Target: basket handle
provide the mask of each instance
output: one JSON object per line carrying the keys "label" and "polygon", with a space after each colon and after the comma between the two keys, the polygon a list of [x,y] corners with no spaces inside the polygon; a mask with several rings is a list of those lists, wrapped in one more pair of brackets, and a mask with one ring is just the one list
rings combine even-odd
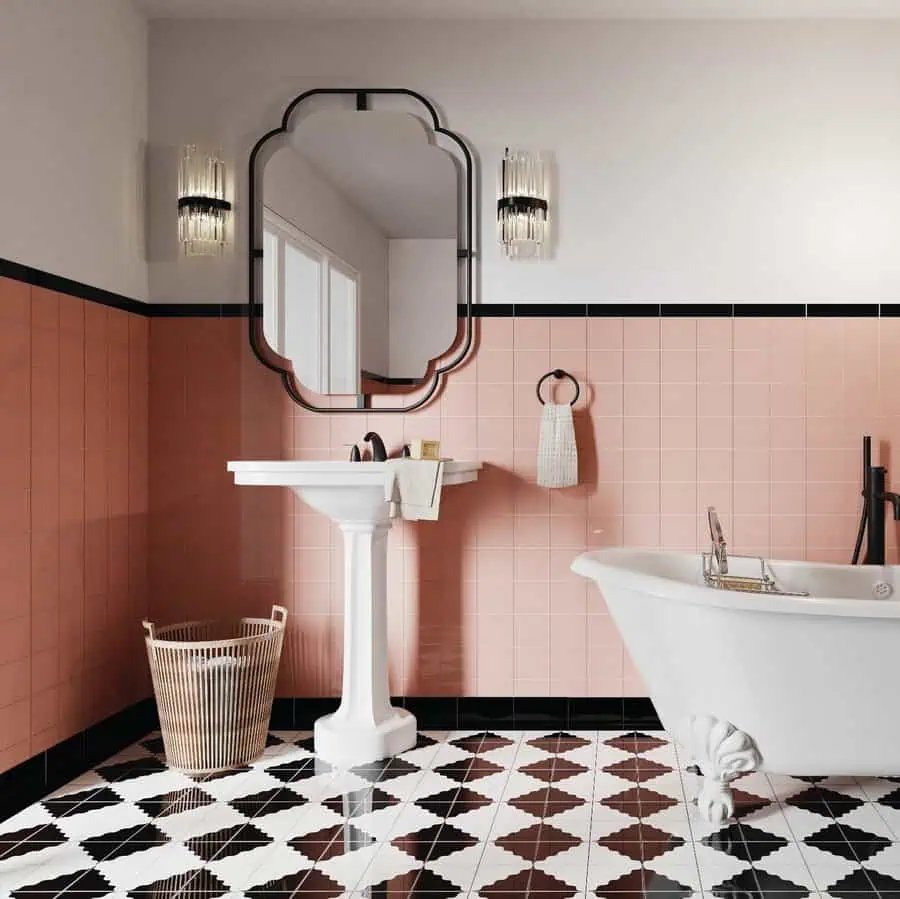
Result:
{"label": "basket handle", "polygon": [[288,611],[285,607],[278,605],[273,605],[271,615],[271,620],[277,623],[284,624],[288,615]]}
{"label": "basket handle", "polygon": [[151,622],[146,620],[142,620],[142,625],[145,630],[146,634],[151,640],[155,640],[155,625]]}

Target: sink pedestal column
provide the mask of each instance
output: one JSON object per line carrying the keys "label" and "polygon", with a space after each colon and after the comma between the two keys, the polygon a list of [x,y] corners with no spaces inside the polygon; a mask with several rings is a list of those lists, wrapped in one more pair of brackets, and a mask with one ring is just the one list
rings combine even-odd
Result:
{"label": "sink pedestal column", "polygon": [[412,748],[416,741],[416,720],[409,712],[391,706],[388,679],[387,613],[387,538],[392,522],[387,519],[373,522],[359,521],[339,522],[344,538],[344,636],[342,696],[338,711],[316,720],[314,732],[315,751],[323,760],[340,765],[350,765],[391,756]]}

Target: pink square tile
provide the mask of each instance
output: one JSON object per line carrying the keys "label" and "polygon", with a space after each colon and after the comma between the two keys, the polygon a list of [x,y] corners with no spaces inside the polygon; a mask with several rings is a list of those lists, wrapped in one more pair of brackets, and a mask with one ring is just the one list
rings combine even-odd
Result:
{"label": "pink square tile", "polygon": [[660,352],[656,350],[636,349],[627,349],[624,354],[623,365],[624,381],[630,382],[658,383],[660,378]]}
{"label": "pink square tile", "polygon": [[772,449],[770,453],[771,477],[773,481],[798,482],[805,481],[806,475],[805,455],[802,450],[794,449]]}
{"label": "pink square tile", "polygon": [[655,515],[659,513],[661,507],[660,490],[660,485],[652,482],[625,482],[623,490],[623,508],[626,515]]}
{"label": "pink square tile", "polygon": [[637,548],[658,548],[660,544],[660,520],[659,515],[645,514],[630,514],[627,508],[623,517],[623,544]]}
{"label": "pink square tile", "polygon": [[769,351],[761,349],[752,350],[735,350],[733,356],[733,378],[736,383],[766,383],[770,380]]}
{"label": "pink square tile", "polygon": [[773,524],[773,541],[783,546],[792,541],[777,538],[775,531],[775,522],[783,517],[801,518],[805,514],[806,496],[806,484],[794,482],[777,482],[773,480],[770,489],[770,507]]}
{"label": "pink square tile", "polygon": [[734,444],[733,425],[731,418],[697,418],[697,446],[703,449],[730,449]]}
{"label": "pink square tile", "polygon": [[494,350],[490,348],[486,348],[479,351],[478,358],[478,383],[512,383],[515,379],[515,367],[514,363],[515,355],[512,350]]}
{"label": "pink square tile", "polygon": [[590,350],[609,349],[621,349],[623,345],[624,319],[620,318],[602,318],[587,318],[587,324],[588,346]]}
{"label": "pink square tile", "polygon": [[655,448],[645,449],[629,449],[624,453],[624,468],[623,475],[626,481],[647,481],[658,482],[660,475],[660,450]]}
{"label": "pink square tile", "polygon": [[697,380],[702,383],[712,383],[716,384],[732,382],[733,378],[733,354],[731,350],[713,349],[700,349],[697,354]]}
{"label": "pink square tile", "polygon": [[780,383],[771,385],[769,398],[770,414],[774,417],[796,418],[803,419],[807,413],[807,392],[805,384]]}
{"label": "pink square tile", "polygon": [[682,515],[687,514],[692,515],[696,514],[697,500],[697,488],[695,483],[674,482],[661,484],[659,492],[659,508],[664,516]]}
{"label": "pink square tile", "polygon": [[514,319],[510,317],[488,317],[478,319],[478,325],[481,349],[499,350],[504,349],[512,350],[514,346]]}
{"label": "pink square tile", "polygon": [[769,448],[769,419],[764,417],[756,418],[734,418],[733,427],[734,447],[744,450],[751,449],[765,450]]}
{"label": "pink square tile", "polygon": [[551,355],[549,349],[538,349],[527,348],[516,350],[514,362],[515,366],[515,382],[531,385],[533,391],[537,381],[551,368]]}
{"label": "pink square tile", "polygon": [[629,449],[657,449],[660,445],[660,423],[658,418],[625,418],[624,423],[624,448]]}
{"label": "pink square tile", "polygon": [[630,317],[624,319],[623,344],[626,349],[634,349],[655,350],[660,347],[660,318],[653,318]]}
{"label": "pink square tile", "polygon": [[[733,325],[734,350],[764,350],[768,346],[773,328],[772,319],[761,317],[740,317],[734,318]],[[780,324],[776,321],[775,328]]]}
{"label": "pink square tile", "polygon": [[620,350],[591,350],[587,355],[587,366],[588,380],[595,383],[622,383],[624,375],[624,353]]}
{"label": "pink square tile", "polygon": [[663,514],[660,520],[660,534],[661,546],[666,549],[682,551],[696,551],[697,544],[696,531],[696,514],[687,515],[669,514]]}
{"label": "pink square tile", "polygon": [[517,581],[514,586],[514,611],[517,623],[524,616],[539,614],[548,614],[550,606],[550,591],[548,582],[526,581]]}
{"label": "pink square tile", "polygon": [[733,507],[735,514],[769,515],[770,510],[769,493],[766,489],[760,489],[760,484],[754,483],[735,482],[733,490]]}
{"label": "pink square tile", "polygon": [[768,481],[770,476],[770,454],[768,450],[748,449],[735,449],[733,455],[734,477],[736,482],[741,481]]}
{"label": "pink square tile", "polygon": [[629,417],[658,417],[660,413],[660,385],[655,383],[636,383],[630,382],[623,385],[624,414]]}
{"label": "pink square tile", "polygon": [[733,318],[702,317],[697,320],[697,344],[699,348],[710,349],[731,350],[733,337]]}
{"label": "pink square tile", "polygon": [[480,418],[494,418],[511,416],[513,412],[514,391],[512,384],[501,384],[483,383],[478,386],[477,401],[478,414]]}
{"label": "pink square tile", "polygon": [[541,515],[520,515],[516,517],[515,528],[516,547],[545,547],[549,546],[550,521],[549,517]]}
{"label": "pink square tile", "polygon": [[663,317],[660,321],[660,345],[663,350],[687,350],[694,351],[697,346],[697,319],[674,317]]}
{"label": "pink square tile", "polygon": [[753,418],[768,417],[770,413],[770,389],[768,383],[734,383],[733,390],[734,416],[738,417]]}
{"label": "pink square tile", "polygon": [[550,344],[551,350],[578,350],[585,351],[587,347],[587,318],[550,318]]}
{"label": "pink square tile", "polygon": [[691,383],[670,383],[666,382],[660,385],[661,397],[661,411],[664,416],[677,417],[694,417],[697,413],[697,407],[698,385]]}
{"label": "pink square tile", "polygon": [[515,347],[517,351],[526,350],[549,350],[550,344],[550,319],[541,317],[517,317],[514,321],[514,333]]}
{"label": "pink square tile", "polygon": [[695,481],[697,477],[698,455],[696,448],[688,449],[667,449],[660,455],[660,477],[663,482],[682,482]]}
{"label": "pink square tile", "polygon": [[771,418],[769,424],[769,432],[770,446],[774,449],[794,449],[801,450],[805,445],[806,422],[805,418]]}
{"label": "pink square tile", "polygon": [[679,418],[665,417],[661,419],[660,445],[663,450],[676,449],[689,449],[697,446],[698,420],[693,418]]}
{"label": "pink square tile", "polygon": [[697,414],[701,417],[727,417],[732,415],[732,403],[733,389],[731,383],[701,383],[696,386],[697,394]]}

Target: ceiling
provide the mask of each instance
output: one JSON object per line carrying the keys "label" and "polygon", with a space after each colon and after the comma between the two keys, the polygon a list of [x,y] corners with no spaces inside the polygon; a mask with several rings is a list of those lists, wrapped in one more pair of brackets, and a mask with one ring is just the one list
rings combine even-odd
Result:
{"label": "ceiling", "polygon": [[266,19],[633,19],[746,19],[809,18],[900,19],[900,0],[134,0],[150,18]]}

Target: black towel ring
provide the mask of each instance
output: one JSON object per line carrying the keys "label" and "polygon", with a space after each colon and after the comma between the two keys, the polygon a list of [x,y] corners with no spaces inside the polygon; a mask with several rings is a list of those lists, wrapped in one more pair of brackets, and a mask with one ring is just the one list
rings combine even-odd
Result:
{"label": "black towel ring", "polygon": [[541,377],[537,384],[536,391],[537,397],[542,406],[546,404],[541,395],[541,388],[543,384],[548,378],[553,377],[557,379],[567,378],[571,381],[575,388],[575,394],[569,405],[574,406],[578,400],[580,395],[580,386],[577,380],[574,376],[562,369],[556,369],[547,373]]}

